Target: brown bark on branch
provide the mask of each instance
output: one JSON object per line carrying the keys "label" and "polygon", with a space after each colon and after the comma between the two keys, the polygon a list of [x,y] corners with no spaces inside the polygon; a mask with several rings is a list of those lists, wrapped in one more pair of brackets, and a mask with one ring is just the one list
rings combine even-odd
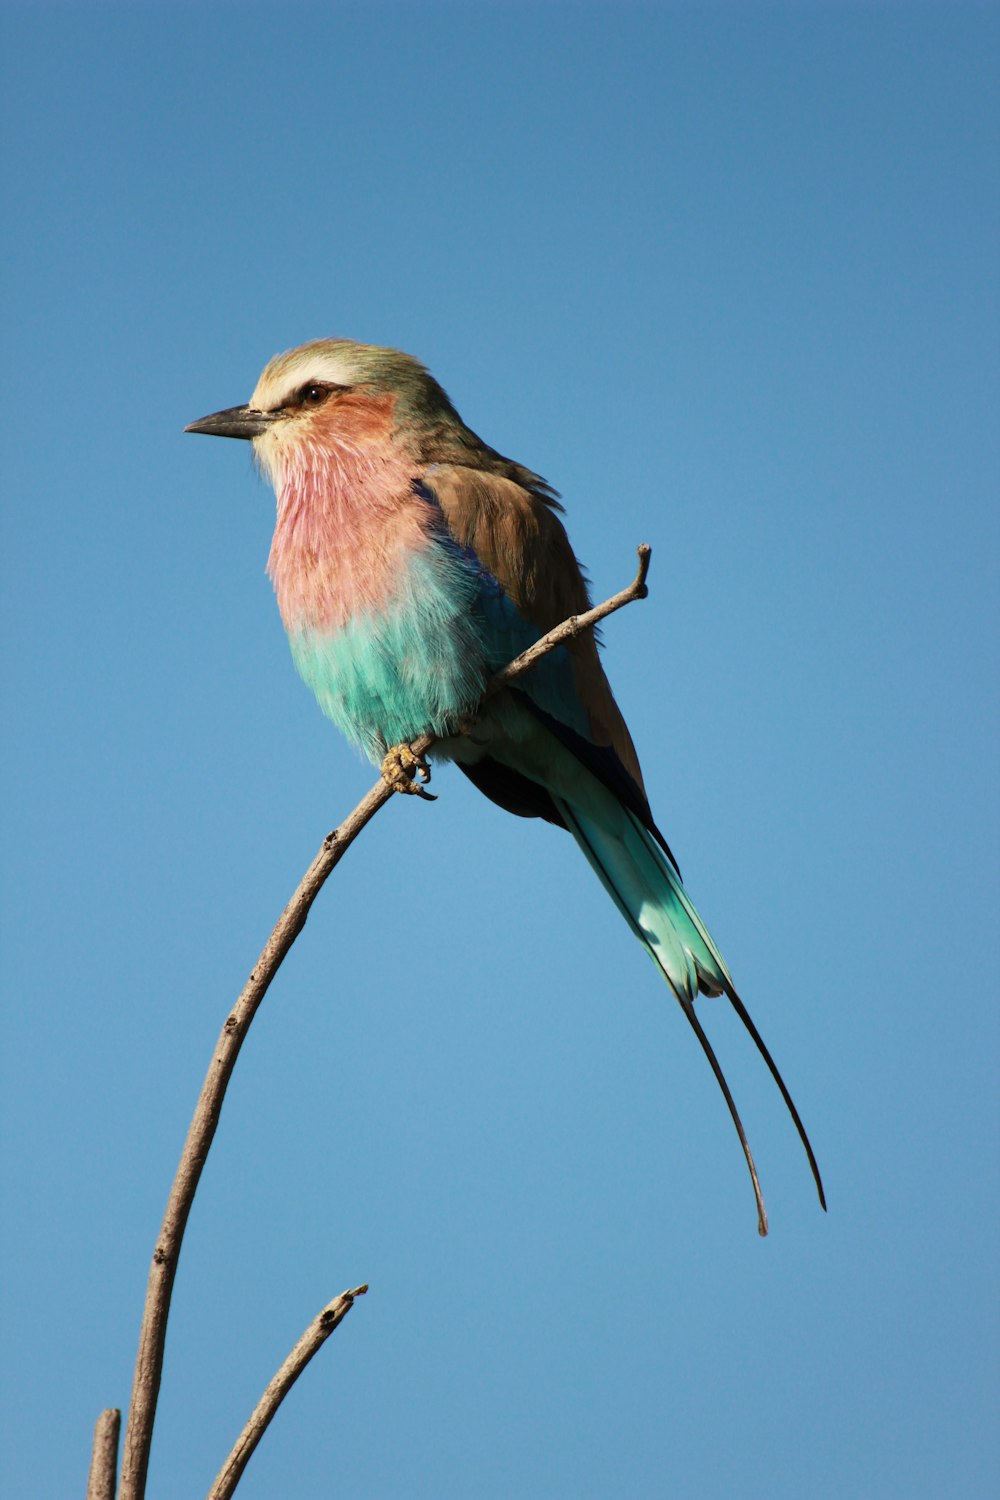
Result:
{"label": "brown bark on branch", "polygon": [[86,1500],[115,1500],[117,1461],[121,1416],[120,1409],[106,1409],[100,1413],[95,1426]]}
{"label": "brown bark on branch", "polygon": [[340,1294],[326,1305],[308,1326],[268,1385],[208,1493],[207,1500],[229,1500],[253,1452],[283,1399],[311,1359],[353,1306],[355,1298],[368,1292],[366,1284]]}
{"label": "brown bark on branch", "polygon": [[640,544],[637,549],[639,564],[636,576],[629,586],[602,603],[579,615],[571,616],[550,631],[508,665],[496,673],[485,690],[484,701],[532,668],[539,659],[565,641],[591,628],[607,616],[633,601],[646,598],[648,593],[646,582],[651,556],[651,547],[647,544]]}
{"label": "brown bark on branch", "polygon": [[[304,925],[312,905],[327,878],[364,827],[394,793],[382,779],[376,783],[345,821],[328,834],[278,921],[220,1033],[183,1148],[153,1256],[148,1282],[124,1443],[119,1500],[143,1500],[162,1368],[169,1306],[186,1224],[204,1164],[217,1127],[226,1090],[251,1022],[285,956]],[[558,625],[490,680],[483,701],[531,668],[542,656],[630,602],[647,596],[646,580],[651,550],[645,543],[638,548],[639,566],[634,582],[605,602]],[[434,743],[434,735],[423,735],[410,746],[416,756],[423,756]]]}

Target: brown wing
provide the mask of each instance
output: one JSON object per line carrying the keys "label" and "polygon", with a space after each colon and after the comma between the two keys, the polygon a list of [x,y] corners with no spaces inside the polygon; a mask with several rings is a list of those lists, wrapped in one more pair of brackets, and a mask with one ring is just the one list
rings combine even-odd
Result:
{"label": "brown wing", "polygon": [[[543,633],[590,605],[588,587],[565,530],[549,499],[503,476],[455,464],[439,464],[427,477],[440,501],[450,529],[461,544],[470,546],[525,616]],[[569,644],[577,691],[587,711],[594,744],[612,747],[624,767],[645,796],[641,771],[630,735],[603,670],[593,632],[587,630]]]}

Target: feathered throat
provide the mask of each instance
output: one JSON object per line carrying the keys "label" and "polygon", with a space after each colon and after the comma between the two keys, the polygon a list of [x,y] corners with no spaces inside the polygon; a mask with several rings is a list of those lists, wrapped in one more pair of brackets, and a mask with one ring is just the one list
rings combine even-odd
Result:
{"label": "feathered throat", "polygon": [[412,493],[413,464],[401,450],[306,440],[282,453],[264,455],[264,464],[274,478],[277,497],[277,520],[267,565],[284,624],[290,632],[305,627],[326,631],[340,630],[351,619],[386,609],[395,595],[409,553],[421,552],[429,543],[429,508]]}

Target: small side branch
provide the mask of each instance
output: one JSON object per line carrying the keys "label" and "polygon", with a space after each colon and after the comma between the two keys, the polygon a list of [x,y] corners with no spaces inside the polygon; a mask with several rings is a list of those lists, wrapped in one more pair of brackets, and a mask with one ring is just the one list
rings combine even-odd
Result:
{"label": "small side branch", "polygon": [[336,1297],[321,1310],[308,1326],[266,1388],[208,1493],[207,1500],[229,1500],[251,1456],[285,1396],[309,1362],[353,1306],[354,1300],[368,1291],[367,1285],[361,1285]]}
{"label": "small side branch", "polygon": [[[143,1500],[162,1370],[169,1307],[185,1228],[199,1180],[218,1124],[227,1087],[249,1027],[277,971],[302,928],[323,884],[365,826],[395,793],[381,778],[343,823],[328,834],[277,923],[220,1033],[187,1135],[156,1244],[148,1280],[124,1443],[118,1500]],[[646,597],[650,549],[645,543],[638,548],[639,568],[633,583],[603,603],[558,625],[492,678],[485,691],[484,700],[533,667],[541,657],[630,602]],[[423,735],[410,746],[416,756],[422,756],[434,744],[434,735]]]}
{"label": "small side branch", "polygon": [[483,700],[488,700],[509,683],[527,672],[546,654],[564,642],[591,628],[609,615],[633,601],[645,599],[649,593],[646,583],[652,550],[648,544],[640,544],[637,550],[639,565],[635,579],[629,586],[607,600],[582,614],[570,617],[554,628],[507,666],[496,673],[486,688]]}
{"label": "small side branch", "polygon": [[[552,629],[491,678],[484,691],[482,702],[488,701],[510,683],[529,671],[539,660],[565,642],[592,628],[602,620],[631,602],[644,599],[648,596],[647,578],[651,556],[651,547],[647,544],[640,544],[637,549],[639,562],[636,576],[630,585],[605,601],[583,613],[568,618]],[[410,743],[410,749],[415,756],[422,757],[435,743],[436,735],[426,734]]]}
{"label": "small side branch", "polygon": [[117,1462],[121,1415],[120,1409],[106,1409],[100,1413],[95,1426],[86,1500],[115,1500]]}

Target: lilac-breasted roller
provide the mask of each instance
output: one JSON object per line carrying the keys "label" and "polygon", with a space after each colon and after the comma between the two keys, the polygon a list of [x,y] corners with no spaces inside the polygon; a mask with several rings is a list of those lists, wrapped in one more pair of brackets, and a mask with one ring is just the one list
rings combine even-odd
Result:
{"label": "lilac-breasted roller", "polygon": [[433,757],[452,760],[485,795],[515,815],[542,818],[571,832],[620,912],[672,989],[708,1058],[736,1126],[753,1182],[761,1235],[768,1227],[754,1161],[733,1097],[694,1009],[697,994],[728,997],[776,1081],[806,1150],[821,1202],[826,1205],[817,1162],[793,1101],[731,978],[726,962],[684,888],[674,857],[653,819],[633,743],[605,676],[593,633],[579,635],[481,708],[480,700],[490,676],[553,626],[590,606],[587,586],[566,534],[557,495],[539,475],[493,450],[465,425],[443,389],[416,359],[394,350],[341,340],[318,340],[270,360],[248,403],[192,422],[187,431],[251,440],[255,457],[277,491],[277,519],[268,565],[296,666],[326,714],[402,788],[415,788],[413,760],[403,747],[427,731],[437,736]]}

